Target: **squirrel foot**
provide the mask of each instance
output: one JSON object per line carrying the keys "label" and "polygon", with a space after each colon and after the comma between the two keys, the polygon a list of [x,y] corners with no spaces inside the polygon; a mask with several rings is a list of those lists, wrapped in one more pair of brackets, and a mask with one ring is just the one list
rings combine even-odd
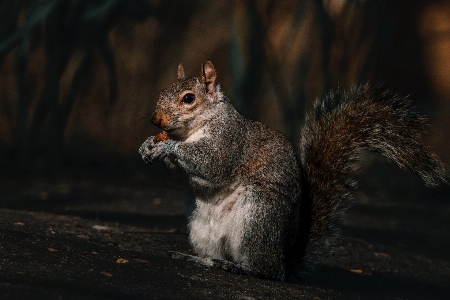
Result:
{"label": "squirrel foot", "polygon": [[235,274],[242,275],[249,275],[260,278],[264,278],[265,276],[261,274],[251,271],[242,266],[241,266],[229,261],[217,259],[213,259],[206,257],[201,257],[182,253],[173,251],[168,251],[167,253],[171,258],[176,259],[180,259],[192,262],[196,265],[200,267],[204,267],[204,266],[208,267],[222,270],[230,272]]}

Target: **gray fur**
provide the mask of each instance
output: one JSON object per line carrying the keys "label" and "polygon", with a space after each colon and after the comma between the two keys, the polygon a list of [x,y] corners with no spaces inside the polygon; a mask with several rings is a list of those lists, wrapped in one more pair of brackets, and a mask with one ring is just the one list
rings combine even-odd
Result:
{"label": "gray fur", "polygon": [[[353,191],[357,183],[352,177],[359,167],[359,157],[362,150],[378,152],[401,168],[412,172],[419,176],[427,186],[436,187],[447,182],[448,176],[446,168],[439,158],[427,150],[423,145],[421,135],[425,126],[426,119],[412,110],[409,99],[376,86],[371,90],[366,86],[354,87],[347,93],[341,90],[331,93],[322,101],[317,100],[312,114],[307,115],[306,122],[302,129],[300,146],[302,166],[305,171],[307,193],[302,196],[302,215],[308,221],[300,223],[301,240],[299,248],[304,249],[301,265],[306,266],[316,263],[328,248],[323,246],[332,244],[336,234],[335,226],[345,211],[353,202]],[[319,222],[313,222],[309,220],[322,220]]]}
{"label": "gray fur", "polygon": [[[379,97],[369,93],[368,87],[352,89],[348,95],[343,93],[332,94],[322,102],[316,102],[314,114],[309,116],[302,131],[301,146],[301,164],[296,156],[293,148],[282,135],[257,122],[248,119],[239,114],[215,82],[216,74],[211,62],[205,62],[202,66],[202,78],[186,78],[181,64],[178,70],[179,80],[161,93],[156,109],[153,122],[167,132],[171,139],[155,143],[152,136],[142,145],[139,151],[146,162],[158,161],[170,168],[180,168],[186,172],[196,197],[196,205],[189,222],[191,244],[199,255],[216,261],[227,261],[250,274],[257,274],[270,279],[283,280],[299,274],[318,260],[321,253],[326,250],[334,233],[333,226],[347,207],[351,204],[351,187],[355,184],[348,178],[356,170],[359,152],[363,149],[378,151],[399,165],[419,175],[427,185],[434,186],[445,181],[445,168],[437,158],[426,151],[418,138],[423,119],[409,111],[407,100],[394,95],[381,93]],[[183,96],[187,93],[195,94],[194,103],[183,103]]]}

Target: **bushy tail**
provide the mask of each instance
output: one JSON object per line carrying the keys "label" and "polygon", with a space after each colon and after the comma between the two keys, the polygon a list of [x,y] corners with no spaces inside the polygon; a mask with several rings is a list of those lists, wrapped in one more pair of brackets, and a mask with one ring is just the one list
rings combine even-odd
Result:
{"label": "bushy tail", "polygon": [[306,121],[301,133],[300,151],[305,180],[305,187],[301,205],[301,222],[298,245],[301,251],[299,264],[304,268],[317,261],[336,234],[335,225],[343,213],[353,202],[352,191],[356,186],[356,181],[350,177],[358,169],[361,150],[367,150],[377,152],[394,162],[401,168],[416,173],[430,188],[446,182],[446,168],[437,156],[428,152],[422,143],[421,135],[425,125],[425,119],[411,110],[409,99],[378,88],[371,90],[366,86],[352,88],[348,93],[342,91],[332,92],[322,101],[316,101],[313,113],[307,116]]}

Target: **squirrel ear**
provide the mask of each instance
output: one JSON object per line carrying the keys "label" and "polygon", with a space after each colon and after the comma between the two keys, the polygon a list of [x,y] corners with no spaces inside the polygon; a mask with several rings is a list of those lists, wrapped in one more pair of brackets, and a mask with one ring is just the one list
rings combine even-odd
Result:
{"label": "squirrel ear", "polygon": [[208,94],[212,94],[214,89],[216,78],[217,77],[216,72],[214,66],[211,62],[212,61],[204,61],[202,65],[201,74],[202,80],[205,85],[205,89],[207,93]]}
{"label": "squirrel ear", "polygon": [[177,73],[178,79],[179,80],[185,79],[186,77],[184,69],[181,63],[180,63],[178,67]]}

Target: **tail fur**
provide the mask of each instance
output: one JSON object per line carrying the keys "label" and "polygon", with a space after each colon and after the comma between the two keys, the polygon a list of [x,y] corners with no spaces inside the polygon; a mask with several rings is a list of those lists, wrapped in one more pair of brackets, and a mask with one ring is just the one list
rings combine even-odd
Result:
{"label": "tail fur", "polygon": [[409,99],[377,87],[373,91],[366,86],[354,87],[347,93],[339,90],[331,93],[322,101],[316,101],[313,113],[306,117],[306,122],[301,132],[300,147],[305,186],[301,207],[301,221],[298,245],[301,252],[299,264],[302,268],[310,266],[326,251],[336,235],[335,225],[345,211],[353,202],[352,191],[358,183],[351,177],[358,168],[361,149],[377,152],[397,164],[400,168],[413,172],[421,178],[427,186],[435,187],[447,181],[446,168],[437,156],[428,152],[422,142],[421,135],[424,128],[426,119],[414,112],[411,108]]}

